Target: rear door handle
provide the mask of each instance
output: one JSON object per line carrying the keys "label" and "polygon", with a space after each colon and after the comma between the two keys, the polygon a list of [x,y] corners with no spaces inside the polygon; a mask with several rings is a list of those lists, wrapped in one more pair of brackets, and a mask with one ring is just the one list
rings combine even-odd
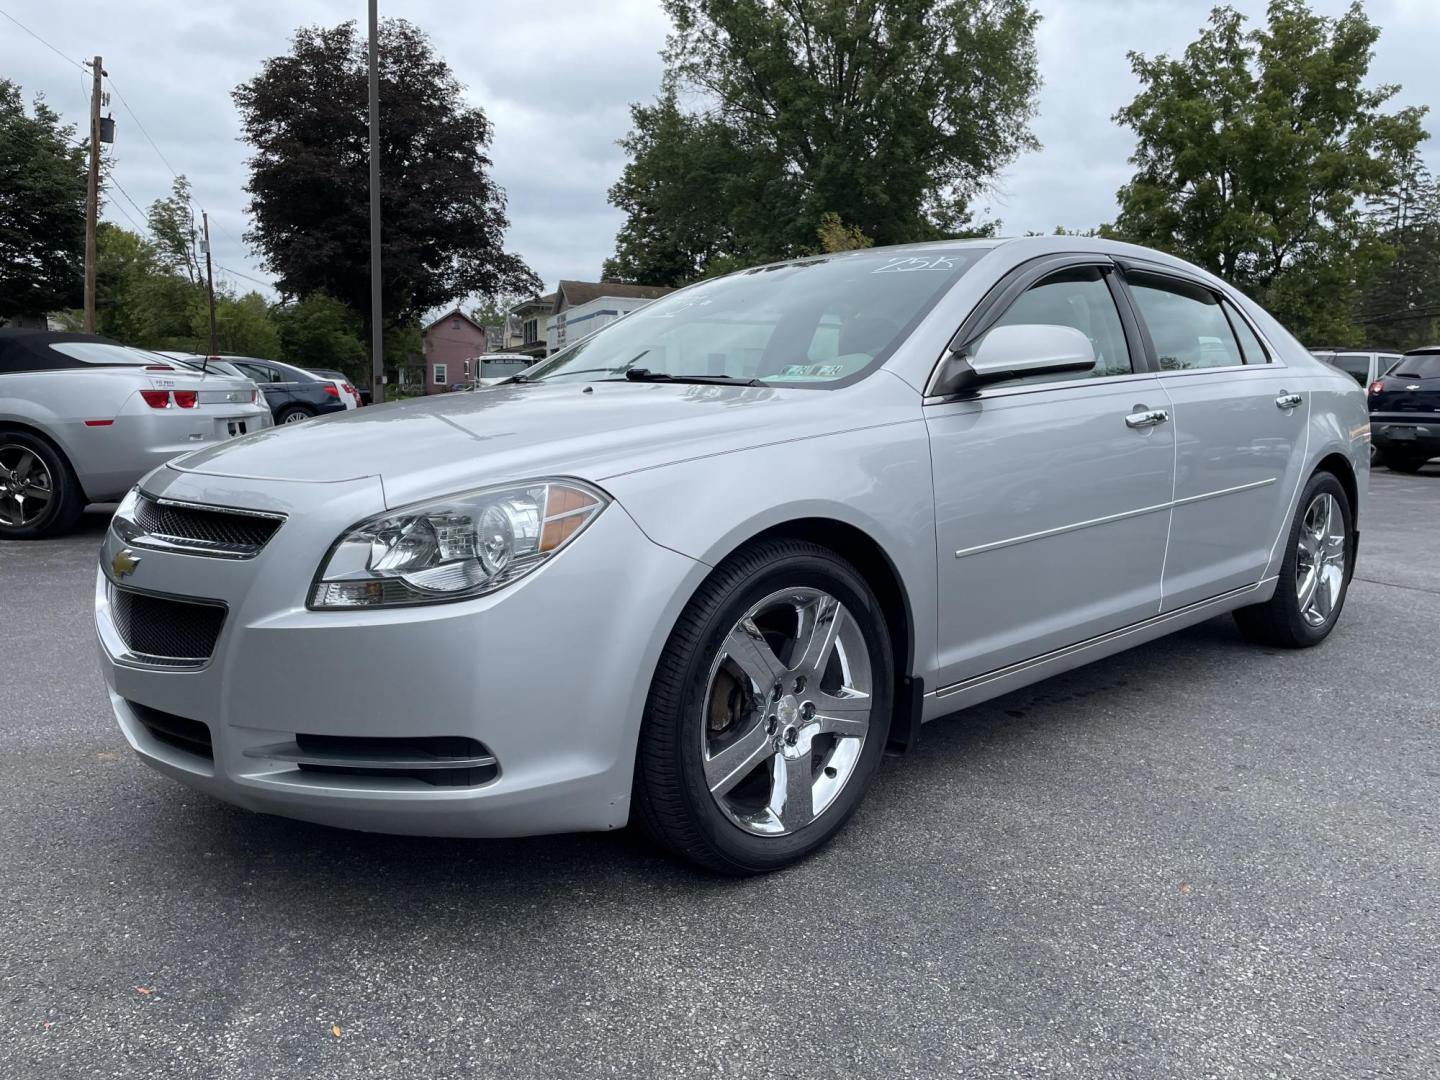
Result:
{"label": "rear door handle", "polygon": [[1134,411],[1124,419],[1127,426],[1134,429],[1150,427],[1167,422],[1169,418],[1168,410],[1160,409]]}
{"label": "rear door handle", "polygon": [[1288,393],[1283,391],[1275,398],[1275,404],[1283,410],[1289,410],[1298,407],[1302,402],[1302,396],[1297,393]]}

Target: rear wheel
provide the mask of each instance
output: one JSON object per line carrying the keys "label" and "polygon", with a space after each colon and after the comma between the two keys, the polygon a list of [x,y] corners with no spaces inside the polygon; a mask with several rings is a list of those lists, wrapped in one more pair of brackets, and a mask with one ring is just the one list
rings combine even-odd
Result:
{"label": "rear wheel", "polygon": [[1353,568],[1354,544],[1353,511],[1342,483],[1330,472],[1320,472],[1311,477],[1304,490],[1289,535],[1288,545],[1274,596],[1265,603],[1236,610],[1234,616],[1244,636],[1257,643],[1292,648],[1309,647],[1319,643],[1331,632],[1341,613]]}
{"label": "rear wheel", "polygon": [[310,418],[315,414],[306,408],[299,406],[293,406],[283,410],[278,419],[279,424],[299,423]]}
{"label": "rear wheel", "polygon": [[807,541],[777,540],[756,545],[718,567],[681,616],[663,654],[652,685],[637,757],[635,804],[638,819],[663,845],[715,871],[740,875],[775,870],[801,859],[833,837],[858,805],[878,765],[888,734],[894,680],[888,630],[874,595],[857,571],[833,552]]}
{"label": "rear wheel", "polygon": [[0,431],[0,538],[11,540],[37,539],[66,532],[78,522],[85,505],[85,499],[64,457],[44,440],[23,432]]}

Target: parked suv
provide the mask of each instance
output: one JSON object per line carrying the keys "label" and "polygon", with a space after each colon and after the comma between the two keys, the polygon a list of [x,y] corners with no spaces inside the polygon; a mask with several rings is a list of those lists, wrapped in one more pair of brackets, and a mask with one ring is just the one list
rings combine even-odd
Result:
{"label": "parked suv", "polygon": [[1402,358],[1400,352],[1357,349],[1341,349],[1319,348],[1310,351],[1316,358],[1349,374],[1361,386],[1368,387],[1392,368]]}
{"label": "parked suv", "polygon": [[1419,471],[1429,459],[1440,455],[1440,346],[1432,346],[1405,353],[1389,372],[1370,384],[1368,398],[1373,444],[1380,459],[1392,470],[1411,473]]}

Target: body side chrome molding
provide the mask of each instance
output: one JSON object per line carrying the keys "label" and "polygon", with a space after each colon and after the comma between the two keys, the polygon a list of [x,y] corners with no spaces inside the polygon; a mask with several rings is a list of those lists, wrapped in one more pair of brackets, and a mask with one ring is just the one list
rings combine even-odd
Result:
{"label": "body side chrome molding", "polygon": [[1067,659],[1094,648],[1120,641],[1128,637],[1156,629],[1170,622],[1198,615],[1212,607],[1219,607],[1230,601],[1259,590],[1277,580],[1274,576],[1259,581],[1097,636],[939,688],[926,696],[932,699],[942,699]]}
{"label": "body side chrome molding", "polygon": [[954,556],[958,558],[1050,537],[1087,528],[1116,522],[1151,513],[1163,511],[1197,502],[1264,487],[1277,482],[1275,477],[1241,485],[1177,499],[1172,499],[1165,502],[1057,527],[1032,533],[957,550]]}

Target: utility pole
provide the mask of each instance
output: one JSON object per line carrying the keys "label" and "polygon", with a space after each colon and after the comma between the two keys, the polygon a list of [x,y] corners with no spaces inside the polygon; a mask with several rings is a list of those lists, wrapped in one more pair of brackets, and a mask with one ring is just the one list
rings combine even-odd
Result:
{"label": "utility pole", "polygon": [[384,402],[384,365],[381,254],[380,148],[378,53],[378,0],[368,0],[369,44],[369,205],[370,227],[370,289],[372,366],[372,402]]}
{"label": "utility pole", "polygon": [[218,356],[218,340],[216,318],[215,298],[214,293],[210,237],[208,227],[208,211],[202,211],[204,249],[206,261],[206,270],[209,316],[209,356]]}
{"label": "utility pole", "polygon": [[89,158],[85,228],[85,243],[83,329],[85,333],[95,333],[96,294],[97,228],[100,159],[100,116],[103,68],[102,57],[97,55],[90,64],[93,76],[90,115]]}

